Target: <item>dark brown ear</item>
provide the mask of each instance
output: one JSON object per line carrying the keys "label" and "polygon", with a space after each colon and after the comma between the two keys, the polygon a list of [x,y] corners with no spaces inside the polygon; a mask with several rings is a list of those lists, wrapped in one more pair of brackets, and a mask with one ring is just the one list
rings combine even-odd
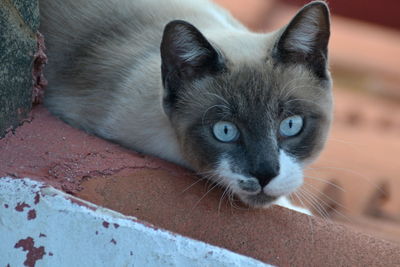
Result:
{"label": "dark brown ear", "polygon": [[304,6],[296,15],[284,30],[275,47],[274,55],[279,62],[297,64],[305,64],[309,66],[319,78],[327,79],[327,50],[330,34],[330,18],[328,6],[325,2],[317,1]]}
{"label": "dark brown ear", "polygon": [[182,85],[185,81],[191,81],[203,77],[204,75],[218,73],[223,67],[222,58],[219,54],[197,28],[187,22],[180,20],[175,20],[168,23],[165,27],[160,48],[161,52],[162,66],[162,77],[165,90],[164,103],[170,106],[174,104],[179,93],[183,90]]}

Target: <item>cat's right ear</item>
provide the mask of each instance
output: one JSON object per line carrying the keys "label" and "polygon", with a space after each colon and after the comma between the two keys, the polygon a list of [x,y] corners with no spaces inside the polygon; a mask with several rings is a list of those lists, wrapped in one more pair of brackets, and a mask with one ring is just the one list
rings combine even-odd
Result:
{"label": "cat's right ear", "polygon": [[164,99],[164,106],[173,106],[181,89],[183,91],[182,84],[187,81],[189,82],[209,74],[214,74],[220,71],[224,68],[222,57],[218,52],[202,34],[196,27],[189,23],[181,20],[175,20],[170,22],[165,26],[160,49],[162,62],[162,79],[165,90]]}

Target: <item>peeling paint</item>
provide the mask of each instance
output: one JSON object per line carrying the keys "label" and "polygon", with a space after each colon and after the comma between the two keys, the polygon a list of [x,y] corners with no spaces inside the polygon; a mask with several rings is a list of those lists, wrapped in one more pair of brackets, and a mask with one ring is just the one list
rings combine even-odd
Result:
{"label": "peeling paint", "polygon": [[45,249],[43,246],[37,247],[34,246],[34,239],[31,237],[27,237],[26,239],[22,239],[20,240],[15,244],[14,248],[22,248],[23,250],[28,252],[26,256],[26,260],[24,261],[24,265],[30,267],[34,267],[37,261],[43,258],[43,257],[46,253],[45,254]]}
{"label": "peeling paint", "polygon": [[38,204],[40,200],[40,196],[39,193],[36,193],[34,199],[34,204],[37,205]]}
{"label": "peeling paint", "polygon": [[102,227],[108,228],[110,224],[111,223],[109,223],[105,221],[103,221],[102,225],[104,226]]}
{"label": "peeling paint", "polygon": [[15,210],[19,212],[23,212],[24,210],[24,208],[28,208],[31,206],[29,205],[24,202],[20,203],[22,202],[20,202],[16,205]]}
{"label": "peeling paint", "polygon": [[30,210],[28,211],[28,215],[27,216],[28,220],[32,220],[36,218],[36,213],[35,209]]}

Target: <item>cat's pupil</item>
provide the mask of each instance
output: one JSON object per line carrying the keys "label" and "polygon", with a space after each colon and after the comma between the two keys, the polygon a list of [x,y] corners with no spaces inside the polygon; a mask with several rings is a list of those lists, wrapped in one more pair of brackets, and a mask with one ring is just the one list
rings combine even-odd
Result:
{"label": "cat's pupil", "polygon": [[224,133],[227,134],[228,133],[228,129],[226,125],[224,128]]}
{"label": "cat's pupil", "polygon": [[291,119],[289,122],[289,126],[291,129],[293,125],[293,121]]}

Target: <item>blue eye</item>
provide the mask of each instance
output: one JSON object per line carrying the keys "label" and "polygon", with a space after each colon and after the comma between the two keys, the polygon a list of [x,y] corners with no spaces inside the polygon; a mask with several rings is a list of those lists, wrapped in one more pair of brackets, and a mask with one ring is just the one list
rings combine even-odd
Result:
{"label": "blue eye", "polygon": [[222,142],[233,142],[237,140],[239,136],[239,132],[238,129],[235,124],[225,121],[221,121],[216,123],[215,123],[213,127],[213,133],[216,139]]}
{"label": "blue eye", "polygon": [[280,133],[282,136],[291,137],[297,135],[301,130],[303,126],[303,119],[301,116],[295,115],[296,116],[292,116],[285,119],[280,123]]}

